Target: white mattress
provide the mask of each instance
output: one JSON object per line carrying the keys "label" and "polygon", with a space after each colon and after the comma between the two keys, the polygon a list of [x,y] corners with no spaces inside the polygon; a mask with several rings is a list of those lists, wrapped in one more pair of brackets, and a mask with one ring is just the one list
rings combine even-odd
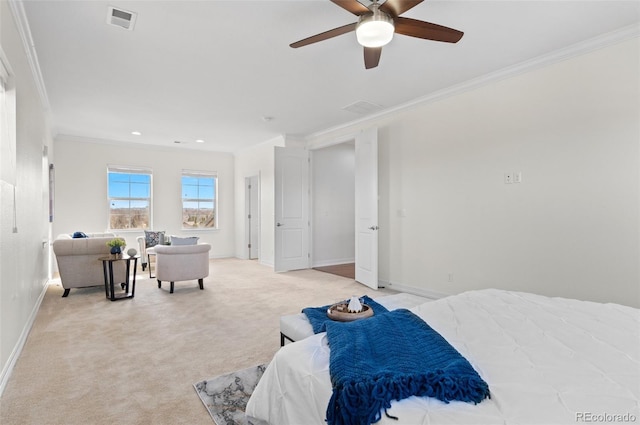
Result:
{"label": "white mattress", "polygon": [[[604,304],[496,290],[482,290],[469,292],[422,304],[411,309],[452,344],[474,367],[489,385],[492,397],[477,405],[460,402],[443,403],[435,399],[414,397],[393,403],[388,413],[400,418],[399,422],[383,416],[380,425],[416,424],[573,424],[620,415],[640,421],[640,310],[615,304]],[[325,412],[332,391],[329,374],[329,348],[326,343],[326,335],[321,333],[284,347],[276,353],[247,405],[247,415],[263,420],[273,425],[325,424]]]}

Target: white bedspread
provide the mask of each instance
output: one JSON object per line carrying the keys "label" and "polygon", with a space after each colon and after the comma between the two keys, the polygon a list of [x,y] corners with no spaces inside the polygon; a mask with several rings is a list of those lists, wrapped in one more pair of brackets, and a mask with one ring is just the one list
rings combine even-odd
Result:
{"label": "white bedspread", "polygon": [[[400,418],[396,421],[385,417],[378,423],[386,425],[415,424],[574,424],[589,422],[622,422],[640,423],[640,310],[615,304],[604,304],[496,290],[482,290],[469,292],[426,303],[411,309],[444,337],[469,361],[489,385],[492,397],[477,405],[458,402],[446,404],[434,399],[413,397],[393,403],[388,413]],[[321,333],[282,348],[274,357],[248,403],[247,415],[261,419],[273,425],[324,425],[326,408],[332,391],[329,374],[329,351],[325,334]]]}

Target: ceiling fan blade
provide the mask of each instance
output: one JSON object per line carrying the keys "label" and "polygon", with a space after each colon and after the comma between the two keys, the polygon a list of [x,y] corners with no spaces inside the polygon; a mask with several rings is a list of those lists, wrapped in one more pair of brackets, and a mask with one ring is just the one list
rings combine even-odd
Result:
{"label": "ceiling fan blade", "polygon": [[290,44],[290,47],[295,48],[301,47],[338,36],[355,30],[357,23],[353,23],[329,30],[324,32],[304,39]]}
{"label": "ceiling fan blade", "polygon": [[370,48],[364,46],[364,60],[366,69],[370,69],[378,66],[380,59],[381,55],[382,47]]}
{"label": "ceiling fan blade", "polygon": [[395,33],[425,39],[453,43],[458,42],[462,37],[464,33],[454,29],[431,23],[404,17],[395,17]]}
{"label": "ceiling fan blade", "polygon": [[370,12],[370,10],[356,0],[330,0],[335,4],[344,9],[358,16]]}
{"label": "ceiling fan blade", "polygon": [[380,10],[393,16],[396,17],[416,6],[425,0],[387,0],[380,6]]}

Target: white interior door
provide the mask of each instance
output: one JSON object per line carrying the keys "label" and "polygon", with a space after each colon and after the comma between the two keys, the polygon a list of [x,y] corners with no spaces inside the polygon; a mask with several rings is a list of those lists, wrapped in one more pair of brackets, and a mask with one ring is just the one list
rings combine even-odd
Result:
{"label": "white interior door", "polygon": [[374,289],[378,289],[378,156],[377,127],[363,131],[355,137],[355,193],[356,203],[355,207],[356,219],[356,234],[355,273],[357,281]]}
{"label": "white interior door", "polygon": [[275,147],[275,231],[274,268],[276,272],[309,268],[309,154],[307,150],[294,148]]}

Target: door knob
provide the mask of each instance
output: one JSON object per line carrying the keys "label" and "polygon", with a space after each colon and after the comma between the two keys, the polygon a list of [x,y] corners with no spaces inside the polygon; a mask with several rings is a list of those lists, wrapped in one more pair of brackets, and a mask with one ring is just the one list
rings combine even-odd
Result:
{"label": "door knob", "polygon": [[368,228],[371,230],[377,230],[380,228],[377,226],[372,226]]}
{"label": "door knob", "polygon": [[285,225],[283,224],[278,222],[276,225],[278,227]]}

